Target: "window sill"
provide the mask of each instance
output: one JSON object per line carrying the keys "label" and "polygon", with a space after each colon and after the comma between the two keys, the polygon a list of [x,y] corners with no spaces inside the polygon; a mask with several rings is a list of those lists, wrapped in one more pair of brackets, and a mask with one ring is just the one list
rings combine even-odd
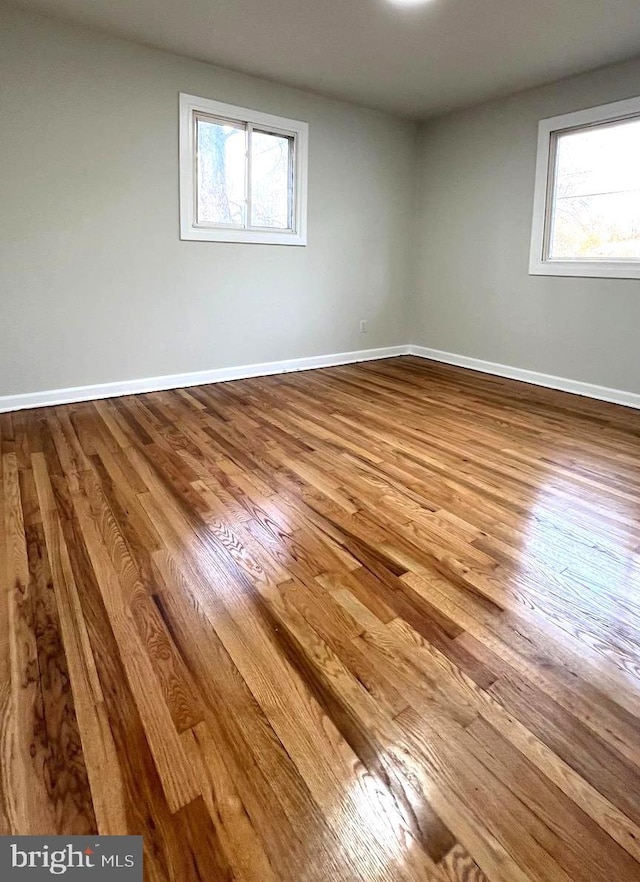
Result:
{"label": "window sill", "polygon": [[294,246],[307,246],[306,233],[300,233],[292,231],[277,231],[203,228],[195,227],[181,228],[180,240],[191,241],[222,242],[231,243],[258,244]]}
{"label": "window sill", "polygon": [[529,269],[529,275],[534,275],[597,278],[626,279],[640,279],[640,261],[635,262],[613,261],[608,262],[596,261],[548,261],[532,260]]}

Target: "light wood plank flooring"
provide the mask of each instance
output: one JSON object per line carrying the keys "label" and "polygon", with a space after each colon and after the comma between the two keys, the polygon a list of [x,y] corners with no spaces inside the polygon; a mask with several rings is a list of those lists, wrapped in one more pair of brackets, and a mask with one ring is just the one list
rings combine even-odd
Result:
{"label": "light wood plank flooring", "polygon": [[640,879],[640,412],[407,357],[391,360],[0,416],[3,610],[0,616],[0,833],[143,833],[147,881],[348,882],[355,880],[622,882]]}

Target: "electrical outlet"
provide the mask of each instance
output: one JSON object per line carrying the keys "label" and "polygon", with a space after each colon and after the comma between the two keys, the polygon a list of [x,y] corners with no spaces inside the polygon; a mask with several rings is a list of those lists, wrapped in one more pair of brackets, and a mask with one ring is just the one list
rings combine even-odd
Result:
{"label": "electrical outlet", "polygon": [[360,333],[363,333],[361,334],[367,333],[367,321],[366,319],[362,319],[359,324],[360,329]]}

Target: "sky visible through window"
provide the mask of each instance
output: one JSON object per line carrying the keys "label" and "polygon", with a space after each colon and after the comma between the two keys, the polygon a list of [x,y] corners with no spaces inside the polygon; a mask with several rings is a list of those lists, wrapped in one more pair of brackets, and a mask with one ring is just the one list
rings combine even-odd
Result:
{"label": "sky visible through window", "polygon": [[640,118],[559,134],[557,143],[556,170],[549,248],[549,257],[553,260],[640,260]]}

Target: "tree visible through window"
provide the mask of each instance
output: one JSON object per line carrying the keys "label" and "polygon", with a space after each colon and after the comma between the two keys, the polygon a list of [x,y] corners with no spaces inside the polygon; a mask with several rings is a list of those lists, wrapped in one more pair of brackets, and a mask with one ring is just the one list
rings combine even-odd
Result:
{"label": "tree visible through window", "polygon": [[306,245],[306,222],[308,127],[307,123],[190,95],[180,94],[180,233],[182,239],[189,240],[288,245]]}
{"label": "tree visible through window", "polygon": [[196,117],[197,133],[197,223],[245,225],[246,199],[245,181],[246,149],[246,129],[233,124]]}

